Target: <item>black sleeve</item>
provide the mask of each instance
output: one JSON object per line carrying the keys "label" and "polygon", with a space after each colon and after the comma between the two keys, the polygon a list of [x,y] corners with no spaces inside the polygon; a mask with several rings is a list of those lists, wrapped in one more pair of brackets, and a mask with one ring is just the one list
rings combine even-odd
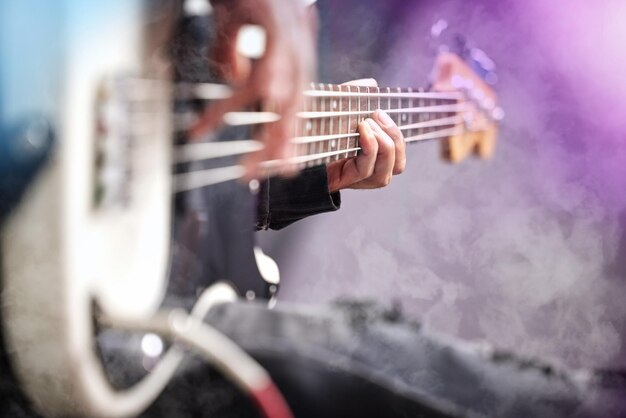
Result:
{"label": "black sleeve", "polygon": [[312,215],[339,210],[341,202],[339,192],[329,193],[326,166],[319,166],[306,169],[294,178],[281,178],[275,177],[263,182],[260,189],[257,216],[257,229],[262,230],[272,229],[276,230],[281,229],[299,220]]}

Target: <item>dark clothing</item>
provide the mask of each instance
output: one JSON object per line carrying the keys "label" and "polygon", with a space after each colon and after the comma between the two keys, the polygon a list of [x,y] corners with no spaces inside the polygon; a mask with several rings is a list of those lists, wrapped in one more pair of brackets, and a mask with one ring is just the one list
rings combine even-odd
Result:
{"label": "dark clothing", "polygon": [[[524,358],[437,335],[406,319],[395,309],[388,310],[369,303],[346,303],[318,306],[278,305],[273,311],[261,304],[243,302],[218,306],[211,310],[206,320],[232,339],[254,357],[268,370],[288,401],[296,418],[313,418],[494,417],[581,417],[621,417],[624,412],[623,392],[609,384],[599,382],[597,373],[581,374],[539,361]],[[179,416],[226,418],[258,416],[251,404],[228,383],[218,377],[205,362],[189,359],[164,393],[143,417],[160,418]]]}
{"label": "dark clothing", "polygon": [[271,178],[262,184],[259,194],[257,229],[264,230],[270,229],[279,230],[291,224],[308,216],[339,210],[341,203],[339,192],[330,193],[328,189],[327,171],[324,165],[303,170],[298,176],[291,178],[281,178],[277,177]]}

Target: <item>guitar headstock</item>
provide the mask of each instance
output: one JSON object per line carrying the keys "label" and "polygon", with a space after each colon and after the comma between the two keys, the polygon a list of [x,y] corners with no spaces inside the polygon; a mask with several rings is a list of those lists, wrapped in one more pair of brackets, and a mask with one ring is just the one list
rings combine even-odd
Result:
{"label": "guitar headstock", "polygon": [[462,109],[460,113],[462,119],[457,126],[459,132],[445,140],[443,151],[444,158],[455,163],[465,159],[474,152],[481,158],[489,158],[494,154],[499,121],[504,117],[504,112],[497,104],[497,95],[487,81],[496,79],[492,69],[485,71],[479,71],[484,75],[490,75],[487,80],[483,79],[474,68],[481,62],[474,62],[472,66],[456,54],[446,52],[439,54],[435,66],[432,89],[441,92],[458,92],[462,95],[458,102]]}

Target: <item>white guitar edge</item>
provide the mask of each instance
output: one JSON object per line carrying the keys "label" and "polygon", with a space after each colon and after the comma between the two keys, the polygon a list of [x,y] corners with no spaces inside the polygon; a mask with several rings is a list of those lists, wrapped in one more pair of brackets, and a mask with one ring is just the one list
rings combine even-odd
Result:
{"label": "white guitar edge", "polygon": [[[63,93],[57,116],[57,147],[5,225],[3,232],[3,276],[2,309],[7,348],[13,368],[22,387],[35,406],[44,416],[127,417],[136,415],[146,408],[161,391],[168,379],[149,378],[128,391],[117,391],[109,384],[96,351],[93,306],[95,301],[108,316],[138,319],[150,317],[159,305],[167,282],[171,196],[171,146],[168,99],[164,97],[162,107],[152,123],[157,132],[161,133],[142,143],[139,150],[150,158],[137,158],[135,162],[139,175],[131,187],[135,199],[129,209],[101,211],[93,210],[94,107],[97,86],[105,75],[125,71],[142,74],[142,23],[137,21],[143,2],[138,0],[98,3],[102,11],[120,17],[115,21],[116,31],[112,32],[103,19],[87,22],[72,19],[67,31],[71,44],[64,62],[66,72],[61,82]],[[73,18],[80,18],[80,9],[71,11]],[[115,13],[116,7],[130,13]]]}

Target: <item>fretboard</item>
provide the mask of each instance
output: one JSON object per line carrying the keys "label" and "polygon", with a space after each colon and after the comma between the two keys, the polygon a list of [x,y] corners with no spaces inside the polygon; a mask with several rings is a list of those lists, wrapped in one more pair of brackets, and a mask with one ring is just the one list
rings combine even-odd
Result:
{"label": "fretboard", "polygon": [[460,108],[459,101],[461,97],[459,93],[428,92],[422,89],[409,89],[322,84],[314,84],[305,93],[303,112],[299,112],[295,135],[296,151],[298,166],[310,167],[356,156],[360,150],[358,128],[359,123],[369,117],[378,109],[386,111],[401,129],[407,143],[446,138],[453,135],[459,123]]}

